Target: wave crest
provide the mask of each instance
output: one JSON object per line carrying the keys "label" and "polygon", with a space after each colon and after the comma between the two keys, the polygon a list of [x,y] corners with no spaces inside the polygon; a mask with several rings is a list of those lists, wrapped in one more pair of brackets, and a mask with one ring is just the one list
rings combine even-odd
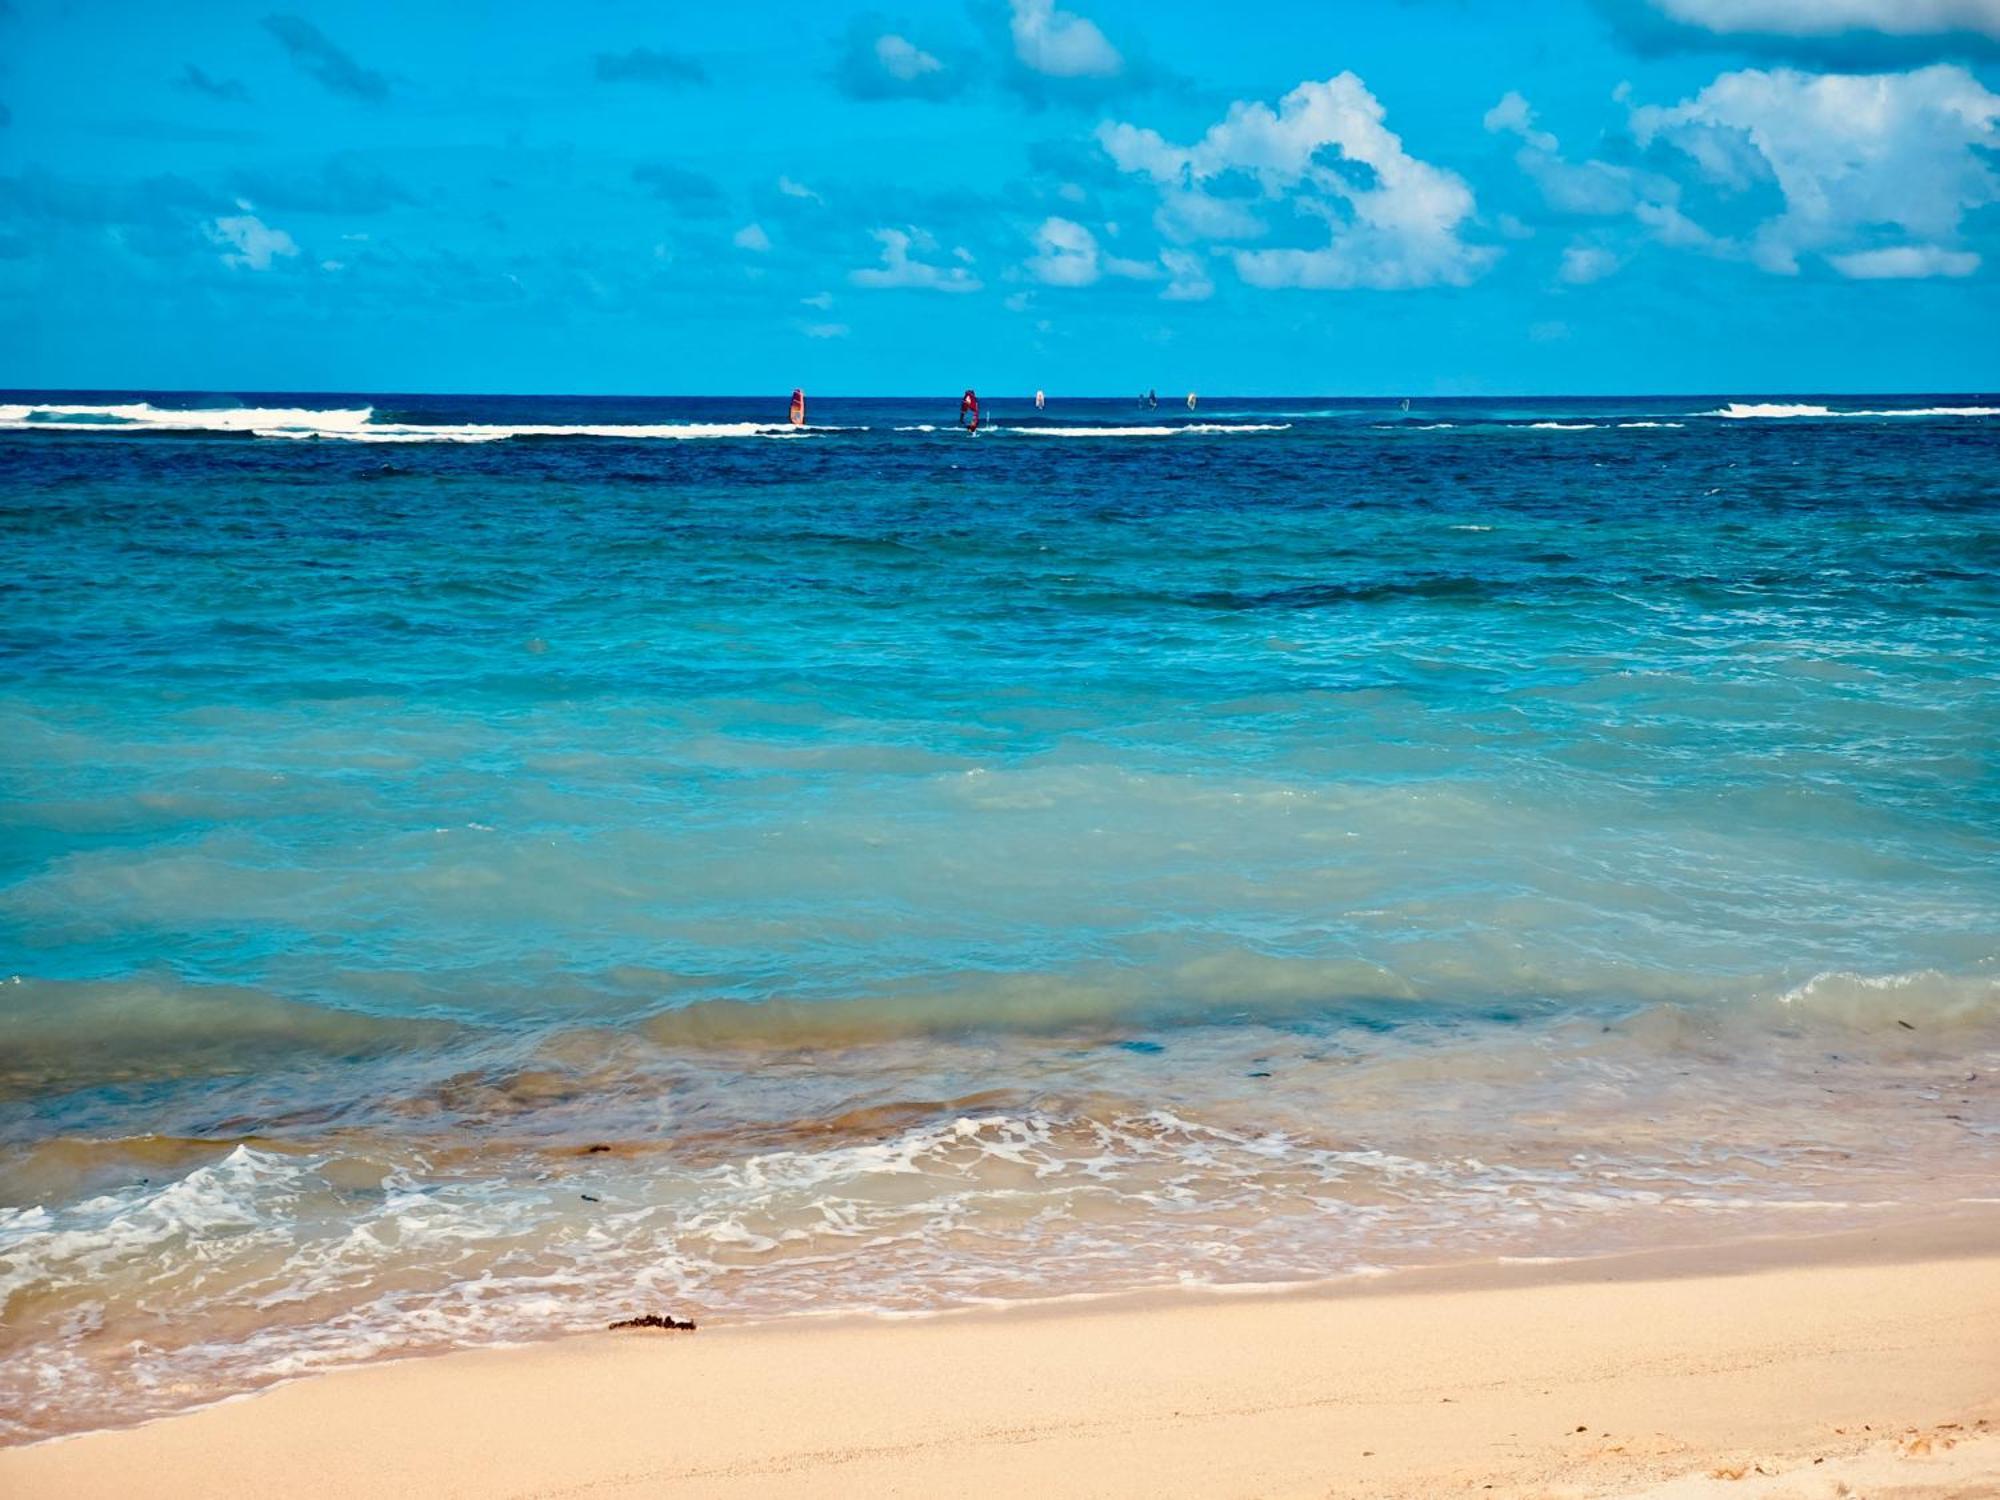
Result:
{"label": "wave crest", "polygon": [[268,439],[327,440],[373,443],[487,443],[519,438],[661,440],[768,438],[789,439],[819,433],[855,430],[843,427],[753,422],[694,422],[635,424],[513,424],[376,422],[374,408],[233,408],[187,409],[161,408],[148,403],[101,405],[0,405],[0,431],[44,431],[131,434],[137,433],[234,434]]}
{"label": "wave crest", "polygon": [[1836,410],[1823,405],[1792,403],[1731,403],[1704,415],[1737,420],[1752,419],[1784,419],[1803,418],[1834,419],[1916,417],[1988,417],[2000,415],[2000,407],[1944,407]]}

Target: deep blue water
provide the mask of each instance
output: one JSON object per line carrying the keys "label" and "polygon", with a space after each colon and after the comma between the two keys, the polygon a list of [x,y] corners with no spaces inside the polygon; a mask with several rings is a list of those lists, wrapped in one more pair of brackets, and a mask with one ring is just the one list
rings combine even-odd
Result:
{"label": "deep blue water", "polygon": [[[0,1144],[0,1262],[25,1432],[73,1424],[80,1395],[141,1411],[126,1341],[76,1334],[154,1316],[147,1377],[243,1383],[379,1350],[587,1323],[633,1286],[750,1316],[818,1305],[912,1305],[1176,1276],[1304,1275],[1453,1254],[1615,1247],[1691,1221],[1747,1232],[1763,1208],[1944,1202],[1992,1165],[1992,1095],[1944,1087],[1993,1052],[2000,918],[2000,397],[1743,397],[1412,403],[1275,398],[1169,403],[986,400],[987,431],[955,431],[956,400],[814,400],[800,434],[765,400],[0,394],[0,970]],[[284,1286],[292,1310],[232,1320],[220,1310]],[[1852,1068],[1837,1121],[1826,1109],[1828,1056]]]}

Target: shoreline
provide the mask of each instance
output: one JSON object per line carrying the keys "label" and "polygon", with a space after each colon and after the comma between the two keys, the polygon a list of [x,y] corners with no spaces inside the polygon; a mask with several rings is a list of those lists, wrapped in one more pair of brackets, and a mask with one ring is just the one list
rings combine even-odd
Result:
{"label": "shoreline", "polygon": [[595,1333],[372,1363],[300,1378],[177,1415],[0,1450],[0,1489],[10,1496],[356,1494],[516,1495],[1002,1493],[1426,1495],[1456,1488],[1496,1495],[1708,1494],[1835,1495],[1834,1482],[1947,1486],[1935,1495],[2000,1493],[2000,1213],[1984,1207],[1903,1227],[1546,1263],[1478,1263],[1254,1288],[1177,1287],[887,1318],[842,1314],[706,1327],[694,1334]]}

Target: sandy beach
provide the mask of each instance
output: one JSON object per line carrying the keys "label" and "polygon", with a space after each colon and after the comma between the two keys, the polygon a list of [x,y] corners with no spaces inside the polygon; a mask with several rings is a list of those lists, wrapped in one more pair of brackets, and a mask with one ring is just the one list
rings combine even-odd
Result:
{"label": "sandy beach", "polygon": [[1490,1265],[1279,1292],[1163,1294],[896,1321],[830,1320],[574,1338],[532,1347],[468,1352],[312,1378],[168,1420],[0,1453],[0,1490],[10,1497],[191,1496],[1089,1495],[1094,1496],[1547,1496],[1968,1497],[2000,1494],[2000,1267],[1992,1218],[1895,1235],[1860,1235],[1550,1266]]}

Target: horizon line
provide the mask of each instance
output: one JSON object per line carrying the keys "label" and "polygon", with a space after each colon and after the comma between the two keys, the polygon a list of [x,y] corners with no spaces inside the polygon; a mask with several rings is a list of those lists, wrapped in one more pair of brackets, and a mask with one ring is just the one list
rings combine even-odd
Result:
{"label": "horizon line", "polygon": [[[1449,394],[1402,392],[1371,394],[1282,391],[1194,391],[1200,400],[1286,400],[1346,402],[1626,400],[1665,401],[1742,398],[1977,397],[2000,399],[2000,388],[1858,388],[1813,389],[1748,388],[1674,391],[1523,391]],[[610,392],[495,390],[434,390],[351,387],[298,388],[38,385],[0,387],[0,398],[63,396],[221,396],[249,394],[287,398],[347,396],[492,399],[781,401],[789,398],[789,390],[738,392]],[[814,392],[808,387],[797,387],[813,400],[925,401],[958,399],[952,392]],[[1131,391],[1045,393],[1048,400],[1131,402]],[[988,396],[991,400],[1034,399],[1036,389],[1016,392],[1003,390]]]}

